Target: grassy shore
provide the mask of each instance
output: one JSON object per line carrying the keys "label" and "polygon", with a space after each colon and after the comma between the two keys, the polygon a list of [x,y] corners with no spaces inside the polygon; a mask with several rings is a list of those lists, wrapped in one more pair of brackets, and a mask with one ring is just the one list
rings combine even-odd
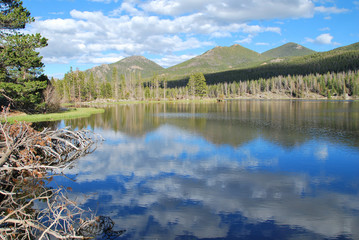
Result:
{"label": "grassy shore", "polygon": [[93,114],[103,113],[105,109],[97,108],[68,108],[68,109],[62,112],[58,113],[41,114],[37,114],[31,115],[23,114],[12,116],[7,117],[8,123],[12,123],[16,121],[35,122],[50,121],[54,121],[66,119],[80,118],[84,117],[88,117]]}
{"label": "grassy shore", "polygon": [[80,103],[81,105],[92,106],[102,105],[104,104],[109,105],[114,104],[112,105],[130,104],[134,104],[153,103],[209,103],[216,102],[216,98],[205,98],[201,99],[198,98],[194,99],[174,99],[176,100],[170,99],[150,100],[122,100],[116,101],[105,99],[90,102],[86,102]]}

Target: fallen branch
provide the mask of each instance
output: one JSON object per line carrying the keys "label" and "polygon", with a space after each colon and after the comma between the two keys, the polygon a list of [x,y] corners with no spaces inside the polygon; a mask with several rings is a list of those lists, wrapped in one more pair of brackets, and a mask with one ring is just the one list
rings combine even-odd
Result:
{"label": "fallen branch", "polygon": [[[104,224],[103,218],[96,217],[91,213],[80,208],[77,204],[66,197],[66,191],[61,188],[56,190],[46,187],[46,183],[52,180],[51,174],[62,171],[70,165],[81,156],[92,152],[101,138],[90,131],[86,130],[73,131],[68,128],[54,130],[48,129],[37,131],[27,123],[20,123],[10,124],[6,123],[0,123],[0,221],[0,239],[84,239],[91,238],[104,231],[105,227],[114,233],[111,228]],[[46,207],[40,208],[34,206],[44,202]]]}

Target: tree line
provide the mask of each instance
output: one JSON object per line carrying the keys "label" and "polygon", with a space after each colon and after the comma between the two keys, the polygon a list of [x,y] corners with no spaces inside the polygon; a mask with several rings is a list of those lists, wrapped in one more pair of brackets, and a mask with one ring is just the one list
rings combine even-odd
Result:
{"label": "tree line", "polygon": [[93,101],[99,99],[112,99],[113,101],[129,99],[144,100],[155,100],[166,99],[170,100],[181,99],[187,99],[197,97],[222,98],[233,98],[245,95],[255,95],[267,92],[285,94],[289,97],[298,98],[305,98],[308,93],[315,93],[330,98],[335,96],[344,98],[348,96],[359,97],[359,74],[358,70],[352,71],[317,73],[313,73],[305,75],[280,75],[267,78],[260,78],[252,80],[213,83],[209,85],[204,74],[200,73],[191,74],[185,86],[175,87],[169,87],[168,82],[164,76],[155,75],[149,80],[145,81],[140,75],[133,73],[125,75],[121,74],[119,78],[115,77],[117,73],[115,68],[112,81],[102,81],[94,77],[92,73],[87,80],[83,72],[77,70],[68,72],[63,80],[58,80],[53,83],[60,97],[67,102],[76,102]]}
{"label": "tree line", "polygon": [[202,74],[205,82],[208,87],[206,94],[200,94],[193,92],[193,85],[190,80],[198,73],[194,73],[186,78],[175,80],[169,80],[169,76],[165,74],[155,74],[149,79],[143,79],[139,72],[131,72],[119,73],[115,67],[112,71],[112,78],[108,81],[97,77],[92,73],[88,76],[83,72],[70,70],[62,80],[52,82],[61,98],[66,102],[75,102],[92,101],[98,99],[111,99],[115,100],[128,99],[146,100],[151,99],[180,99],[198,96],[205,97],[233,97],[245,94],[256,94],[262,92],[283,92],[292,97],[304,97],[303,93],[313,92],[327,97],[336,96],[358,96],[358,83],[357,72],[359,68],[359,50],[352,49],[350,50],[336,50],[297,57],[277,63],[270,63],[255,67],[215,73]]}
{"label": "tree line", "polygon": [[318,94],[330,98],[334,96],[340,96],[344,98],[348,96],[357,97],[359,96],[359,71],[349,71],[347,72],[338,72],[340,73],[330,72],[323,74],[293,75],[271,77],[267,79],[261,78],[250,81],[251,80],[228,83],[220,83],[213,85],[209,85],[208,90],[208,97],[218,97],[222,96],[227,97],[235,97],[242,96],[245,94],[255,95],[267,92],[276,93],[283,93],[290,97],[297,98],[305,98],[306,94],[313,93]]}
{"label": "tree line", "polygon": [[[321,74],[325,74],[328,72],[341,72],[354,71],[359,69],[359,50],[350,50],[346,51],[332,50],[332,51],[321,53],[317,53],[305,56],[296,57],[276,63],[265,63],[259,66],[249,68],[232,70],[221,72],[204,74],[208,84],[211,85],[219,83],[229,83],[243,81],[261,79],[259,78],[267,79],[278,76],[298,75]],[[188,81],[188,77],[180,79],[168,81],[168,87],[185,87]]]}

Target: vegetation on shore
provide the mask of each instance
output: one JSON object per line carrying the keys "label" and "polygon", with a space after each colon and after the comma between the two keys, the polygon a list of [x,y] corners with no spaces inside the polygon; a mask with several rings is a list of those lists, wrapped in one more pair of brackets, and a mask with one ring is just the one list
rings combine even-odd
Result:
{"label": "vegetation on shore", "polygon": [[28,10],[23,6],[23,2],[19,0],[6,0],[0,2],[0,7],[1,11],[0,18],[0,106],[6,106],[11,105],[12,109],[20,110],[28,113],[41,112],[45,112],[48,108],[48,103],[52,100],[45,98],[51,95],[45,93],[45,91],[50,92],[48,77],[42,74],[44,65],[42,62],[42,58],[36,50],[47,46],[47,39],[43,37],[38,33],[34,34],[25,34],[23,30],[26,25],[35,21]]}
{"label": "vegetation on shore", "polygon": [[[358,74],[359,64],[359,43],[354,44],[326,52],[309,54],[310,50],[301,48],[300,52],[292,52],[295,44],[291,43],[267,53],[273,57],[279,57],[250,67],[234,69],[229,71],[215,72],[209,70],[210,64],[205,68],[197,68],[201,70],[207,70],[203,74],[208,87],[201,97],[218,98],[229,98],[246,96],[255,98],[259,94],[267,93],[286,95],[290,98],[306,98],[308,94],[317,94],[324,97],[358,98],[359,84]],[[155,74],[150,78],[142,78],[142,72],[131,67],[126,69],[114,67],[110,69],[112,73],[111,77],[99,77],[95,71],[85,72],[70,70],[62,80],[52,81],[58,95],[66,102],[81,102],[94,101],[98,99],[129,100],[185,99],[193,98],[195,95],[192,90],[191,78],[200,73],[194,72],[196,68],[187,69],[187,75],[179,80],[177,74],[165,73]],[[196,58],[195,61],[212,59],[214,55],[219,57],[217,65],[226,62],[229,48],[217,48]],[[244,51],[243,47],[235,46],[237,48]],[[150,70],[153,63],[147,65]],[[126,59],[128,67],[130,59]]]}
{"label": "vegetation on shore", "polygon": [[[258,66],[227,71],[205,74],[207,84],[211,85],[219,83],[226,83],[249,81],[259,79],[267,79],[280,76],[295,76],[300,75],[304,76],[314,74],[320,74],[335,73],[353,71],[357,71],[359,68],[359,44],[354,44],[357,48],[357,50],[334,50],[327,52],[313,54],[304,56],[294,57],[278,62],[269,62]],[[186,85],[188,81],[188,77],[185,78],[167,81],[167,86],[171,88],[174,87],[181,87]]]}
{"label": "vegetation on shore", "polygon": [[[359,97],[359,70],[350,70],[341,72],[328,72],[323,74],[315,73],[304,75],[297,75],[275,76],[268,78],[261,78],[243,81],[221,82],[209,84],[207,79],[208,75],[199,74],[201,77],[195,77],[197,74],[193,74],[191,78],[200,81],[197,85],[190,81],[184,86],[171,88],[167,86],[168,82],[158,77],[154,77],[150,82],[145,83],[137,81],[130,85],[124,83],[117,86],[112,82],[103,83],[108,87],[100,87],[90,90],[86,84],[82,86],[86,89],[85,93],[89,91],[93,94],[82,94],[82,90],[78,87],[79,72],[70,72],[67,76],[72,75],[56,83],[58,94],[64,99],[69,102],[91,102],[102,101],[102,99],[108,99],[114,102],[120,102],[123,100],[153,101],[154,100],[178,100],[200,98],[211,98],[215,99],[232,98],[257,98],[261,95],[283,96],[289,98],[313,98],[311,96],[316,95],[320,98],[354,99]],[[193,90],[194,85],[202,90]]]}
{"label": "vegetation on shore", "polygon": [[7,117],[7,121],[10,123],[14,123],[16,121],[34,122],[49,121],[55,121],[59,120],[68,119],[79,118],[88,117],[93,114],[103,113],[105,109],[97,108],[68,108],[68,109],[58,113],[38,114],[29,115],[25,114],[23,114],[12,116]]}

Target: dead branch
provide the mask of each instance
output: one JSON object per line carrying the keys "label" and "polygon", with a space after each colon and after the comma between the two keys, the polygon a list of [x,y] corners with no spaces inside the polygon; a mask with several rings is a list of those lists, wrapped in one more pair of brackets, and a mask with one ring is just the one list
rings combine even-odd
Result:
{"label": "dead branch", "polygon": [[[102,138],[87,130],[74,131],[67,128],[54,130],[46,129],[40,132],[33,129],[29,123],[10,124],[6,122],[0,124],[0,235],[1,239],[86,239],[91,238],[108,229],[112,230],[113,225],[109,227],[104,222],[105,217],[96,217],[88,211],[84,211],[77,204],[66,197],[66,192],[63,188],[55,189],[47,188],[45,184],[53,180],[51,174],[62,171],[73,163],[79,157],[94,151],[96,143]],[[39,204],[45,205],[39,208]]]}

